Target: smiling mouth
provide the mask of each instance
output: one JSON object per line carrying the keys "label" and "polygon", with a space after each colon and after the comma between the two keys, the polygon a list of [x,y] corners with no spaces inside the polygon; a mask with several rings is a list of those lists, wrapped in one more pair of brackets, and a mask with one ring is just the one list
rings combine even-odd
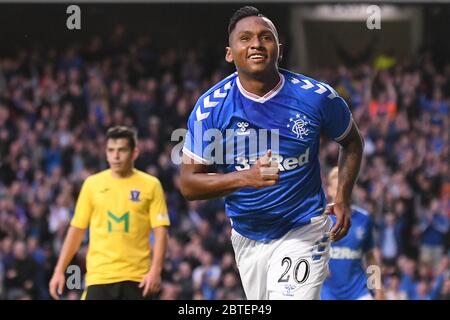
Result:
{"label": "smiling mouth", "polygon": [[249,60],[257,62],[262,61],[266,59],[266,56],[261,54],[253,54],[248,57]]}

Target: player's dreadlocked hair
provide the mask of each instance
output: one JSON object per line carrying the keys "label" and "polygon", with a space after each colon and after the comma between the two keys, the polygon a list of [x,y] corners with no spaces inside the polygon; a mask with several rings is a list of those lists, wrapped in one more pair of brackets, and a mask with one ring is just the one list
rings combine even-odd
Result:
{"label": "player's dreadlocked hair", "polygon": [[246,6],[241,8],[234,12],[230,19],[228,27],[228,34],[230,35],[231,33],[234,29],[237,23],[238,22],[243,19],[247,17],[255,16],[260,17],[265,17],[258,9],[252,6]]}

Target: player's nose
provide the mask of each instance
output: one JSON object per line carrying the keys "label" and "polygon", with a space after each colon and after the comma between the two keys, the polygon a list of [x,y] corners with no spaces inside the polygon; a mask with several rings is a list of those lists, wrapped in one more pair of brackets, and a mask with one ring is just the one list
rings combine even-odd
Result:
{"label": "player's nose", "polygon": [[251,49],[257,49],[262,47],[262,42],[259,37],[255,36],[257,37],[252,37],[252,39],[250,45]]}

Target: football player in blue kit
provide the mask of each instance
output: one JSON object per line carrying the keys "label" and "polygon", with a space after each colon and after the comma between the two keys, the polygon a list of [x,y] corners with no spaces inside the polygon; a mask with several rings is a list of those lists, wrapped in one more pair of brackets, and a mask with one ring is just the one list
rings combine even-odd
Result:
{"label": "football player in blue kit", "polygon": [[[275,25],[256,8],[247,6],[236,11],[231,18],[228,28],[229,40],[225,60],[234,64],[237,71],[215,85],[200,97],[188,120],[188,131],[185,137],[180,175],[180,189],[186,199],[193,200],[225,197],[225,209],[232,226],[231,240],[244,289],[248,299],[320,299],[320,289],[327,274],[330,241],[337,241],[346,235],[351,225],[350,199],[353,186],[358,175],[362,156],[363,140],[345,101],[328,85],[308,77],[279,68],[278,63],[282,55],[282,48]],[[340,144],[338,191],[332,211],[337,221],[333,227],[330,219],[325,213],[326,198],[322,188],[318,156],[321,131]]]}
{"label": "football player in blue kit", "polygon": [[[329,275],[325,281],[321,291],[321,299],[326,300],[373,300],[374,296],[376,300],[384,300],[385,298],[381,275],[381,271],[379,259],[380,254],[378,249],[375,247],[373,237],[373,225],[367,211],[352,205],[352,226],[346,237],[338,241],[331,244],[331,250],[329,266]],[[334,167],[328,175],[328,179],[327,192],[329,199],[333,200],[336,193],[338,182],[338,168]],[[367,274],[375,278],[368,282]]]}

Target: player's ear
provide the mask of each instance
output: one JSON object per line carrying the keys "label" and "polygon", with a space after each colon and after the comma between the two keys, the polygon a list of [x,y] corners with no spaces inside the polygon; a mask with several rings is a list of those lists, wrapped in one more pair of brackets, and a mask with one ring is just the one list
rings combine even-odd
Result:
{"label": "player's ear", "polygon": [[232,63],[233,61],[232,52],[230,47],[226,47],[225,49],[226,49],[225,59],[228,63]]}
{"label": "player's ear", "polygon": [[284,46],[280,43],[279,45],[278,43],[279,49],[279,53],[278,62],[281,62],[283,57]]}
{"label": "player's ear", "polygon": [[132,152],[132,160],[134,161],[139,157],[140,151],[136,146]]}

